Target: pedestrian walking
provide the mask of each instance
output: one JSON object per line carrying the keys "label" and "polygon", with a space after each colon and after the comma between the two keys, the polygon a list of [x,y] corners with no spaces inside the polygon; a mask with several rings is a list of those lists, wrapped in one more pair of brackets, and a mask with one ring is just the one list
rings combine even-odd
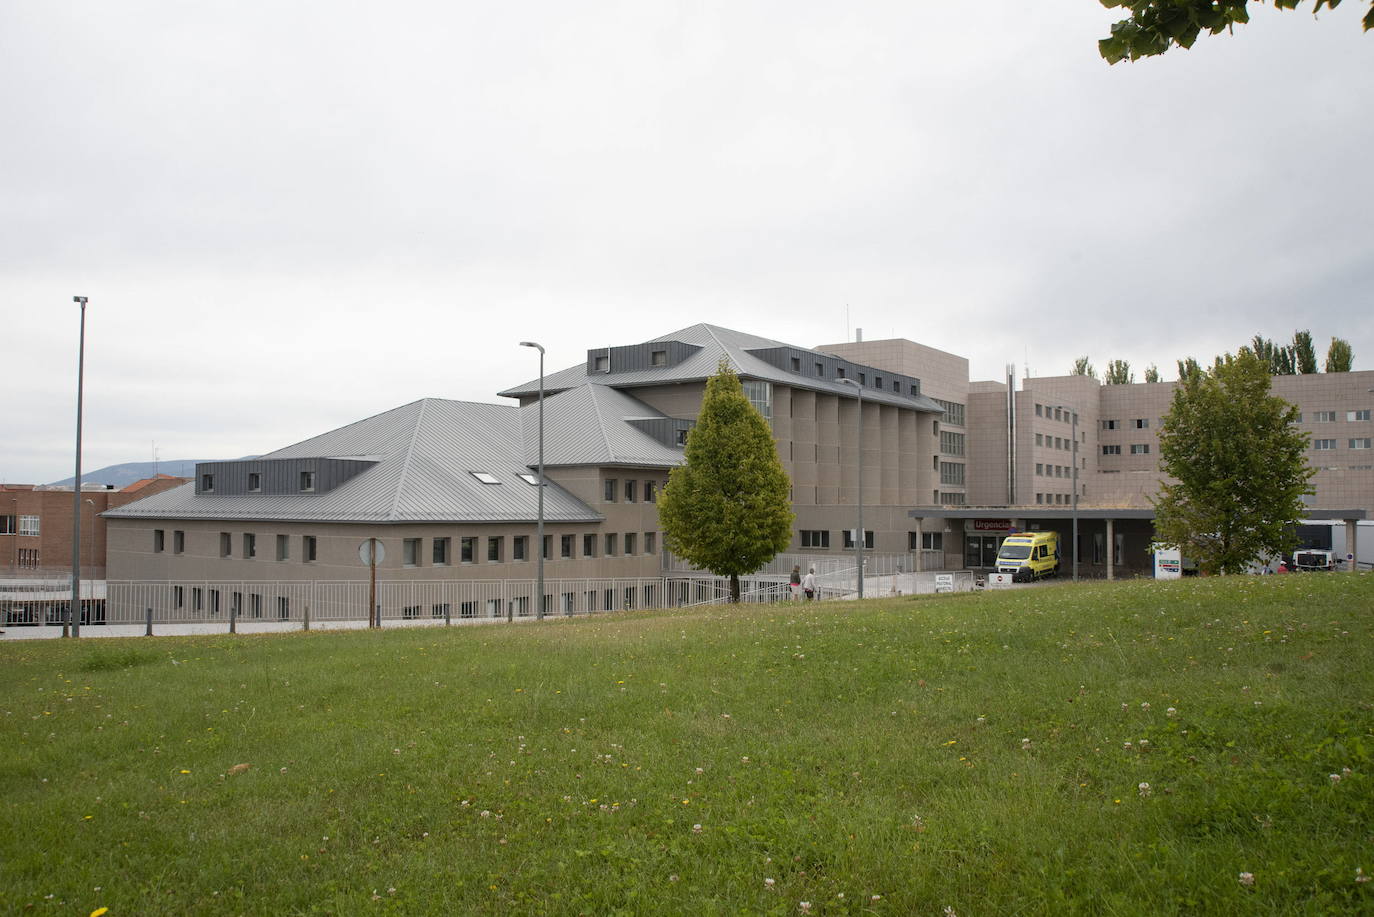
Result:
{"label": "pedestrian walking", "polygon": [[816,589],[815,572],[814,567],[811,567],[806,575],[802,577],[801,582],[802,591],[804,592],[808,601],[814,600],[816,596]]}
{"label": "pedestrian walking", "polygon": [[790,584],[791,598],[795,601],[801,599],[802,590],[801,586],[802,578],[799,565],[794,565],[790,575]]}

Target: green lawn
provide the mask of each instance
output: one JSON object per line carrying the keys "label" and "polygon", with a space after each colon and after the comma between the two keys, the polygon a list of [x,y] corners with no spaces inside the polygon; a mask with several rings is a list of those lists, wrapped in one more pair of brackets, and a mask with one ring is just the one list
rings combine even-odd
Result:
{"label": "green lawn", "polygon": [[132,915],[204,913],[931,914],[1374,913],[1374,884],[1357,881],[1357,868],[1374,875],[1374,575],[1315,574],[1051,587],[974,595],[640,613],[539,624],[263,636],[27,641],[0,645],[0,913]]}

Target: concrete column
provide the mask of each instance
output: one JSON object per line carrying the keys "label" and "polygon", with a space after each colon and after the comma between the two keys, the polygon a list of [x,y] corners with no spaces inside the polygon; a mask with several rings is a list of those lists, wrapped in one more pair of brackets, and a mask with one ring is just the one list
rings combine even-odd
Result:
{"label": "concrete column", "polygon": [[1105,555],[1106,567],[1106,579],[1110,581],[1114,579],[1114,520],[1110,518],[1105,519],[1106,538]]}
{"label": "concrete column", "polygon": [[915,523],[916,543],[914,553],[914,572],[924,572],[923,549],[923,518],[916,518]]}
{"label": "concrete column", "polygon": [[1355,573],[1358,569],[1358,550],[1357,537],[1358,527],[1357,520],[1353,519],[1345,520],[1346,530],[1346,552],[1351,555],[1352,559],[1349,565],[1349,570]]}

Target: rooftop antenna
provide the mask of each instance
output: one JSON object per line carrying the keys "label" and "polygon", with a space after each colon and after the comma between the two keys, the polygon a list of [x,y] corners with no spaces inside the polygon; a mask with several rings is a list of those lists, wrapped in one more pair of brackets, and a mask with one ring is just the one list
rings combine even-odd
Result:
{"label": "rooftop antenna", "polygon": [[158,473],[158,463],[159,459],[157,446],[155,441],[152,441],[152,453],[154,469],[153,467],[154,474],[153,477],[157,477]]}
{"label": "rooftop antenna", "polygon": [[849,304],[845,303],[845,322],[846,326],[845,335],[845,340],[850,341],[850,317]]}

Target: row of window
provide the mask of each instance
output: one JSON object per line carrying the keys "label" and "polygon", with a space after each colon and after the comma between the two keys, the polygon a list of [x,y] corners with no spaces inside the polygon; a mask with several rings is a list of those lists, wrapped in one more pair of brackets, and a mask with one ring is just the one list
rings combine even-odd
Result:
{"label": "row of window", "polygon": [[[595,558],[600,547],[602,556],[633,556],[639,554],[642,543],[644,555],[656,555],[658,548],[657,532],[651,532],[637,533],[586,533],[581,535],[581,558]],[[553,539],[558,538],[557,559],[575,559],[578,555],[577,534],[544,535],[543,554],[546,560],[555,559]],[[431,538],[430,558],[432,566],[445,566],[452,563],[452,538]],[[406,566],[422,566],[425,555],[422,538],[408,538],[403,540],[402,564]],[[458,539],[459,547],[458,561],[462,564],[477,564],[482,540],[475,536],[463,536]],[[500,563],[504,561],[505,536],[487,536],[485,558],[487,563]],[[521,562],[528,560],[529,536],[512,536],[512,561]]]}
{"label": "row of window", "polygon": [[1054,436],[1049,434],[1035,433],[1035,445],[1050,448],[1068,451],[1072,449],[1073,443],[1071,438]]}
{"label": "row of window", "polygon": [[[830,549],[830,530],[799,530],[801,548]],[[855,546],[854,535],[854,530],[847,529],[842,531],[843,548],[852,550]],[[865,530],[864,540],[866,549],[872,549],[874,545],[874,530]]]}
{"label": "row of window", "polygon": [[1066,478],[1072,477],[1072,467],[1053,464],[1048,464],[1036,463],[1035,468],[1035,476]]}
{"label": "row of window", "polygon": [[953,456],[965,456],[965,434],[947,431],[940,431],[940,449],[943,454]]}
{"label": "row of window", "polygon": [[1034,408],[1035,416],[1070,423],[1076,421],[1077,415],[1072,411],[1060,406],[1043,405],[1039,403],[1035,403]]}
{"label": "row of window", "polygon": [[[1332,438],[1312,439],[1312,449],[1319,451],[1331,451],[1337,449],[1338,440]],[[1353,438],[1348,440],[1348,448],[1352,450],[1369,450],[1374,439],[1369,437]]]}
{"label": "row of window", "polygon": [[21,549],[17,550],[17,565],[22,568],[37,568],[41,566],[39,549]]}
{"label": "row of window", "polygon": [[[603,502],[617,502],[623,493],[623,502],[628,503],[639,502],[640,488],[640,481],[633,479],[626,479],[622,481],[614,478],[606,478],[603,483]],[[642,484],[643,503],[655,503],[660,482],[653,480],[644,480]]]}
{"label": "row of window", "polygon": [[1072,494],[1056,493],[1036,493],[1036,503],[1039,505],[1072,505]]}
{"label": "row of window", "polygon": [[965,426],[965,405],[963,404],[936,398],[932,399],[941,407],[945,410],[941,418],[944,423],[960,426]]}
{"label": "row of window", "polygon": [[[311,470],[300,471],[298,476],[299,491],[305,493],[314,492],[316,481],[316,473]],[[262,491],[262,475],[258,472],[249,472],[247,476],[247,490],[251,493],[258,493]],[[201,478],[201,493],[213,493],[215,488],[215,473],[202,473]]]}
{"label": "row of window", "polygon": [[1101,429],[1111,431],[1126,428],[1137,429],[1150,429],[1150,418],[1135,418],[1126,422],[1126,426],[1124,428],[1118,419],[1104,419],[1100,421]]}
{"label": "row of window", "polygon": [[[1339,411],[1317,411],[1312,413],[1308,422],[1315,423],[1324,423],[1337,422]],[[1372,413],[1370,409],[1354,410],[1345,412],[1345,421],[1350,422],[1366,422],[1371,420]],[[1297,414],[1296,422],[1300,423],[1304,422],[1304,414]]]}
{"label": "row of window", "polygon": [[[1143,444],[1129,444],[1129,454],[1136,455],[1151,454],[1151,445],[1147,443]],[[1122,454],[1122,444],[1105,444],[1101,446],[1101,454],[1105,456]]]}
{"label": "row of window", "polygon": [[939,461],[940,481],[941,485],[961,486],[965,485],[965,465],[961,463]]}
{"label": "row of window", "polygon": [[0,515],[0,535],[39,536],[41,527],[41,517],[36,515]]}
{"label": "row of window", "polygon": [[[797,356],[791,356],[789,365],[792,372],[802,373],[802,358]],[[815,375],[820,378],[825,378],[825,364],[817,360],[814,364]],[[873,387],[879,389],[886,388],[884,376],[874,374]],[[914,396],[920,394],[920,380],[913,380],[909,385],[909,393]],[[895,378],[890,380],[891,391],[902,394],[902,381]],[[846,379],[846,369],[842,366],[836,366],[834,379]],[[858,372],[858,380],[861,385],[868,386],[868,380],[866,372]],[[749,382],[743,384],[748,387]]]}

